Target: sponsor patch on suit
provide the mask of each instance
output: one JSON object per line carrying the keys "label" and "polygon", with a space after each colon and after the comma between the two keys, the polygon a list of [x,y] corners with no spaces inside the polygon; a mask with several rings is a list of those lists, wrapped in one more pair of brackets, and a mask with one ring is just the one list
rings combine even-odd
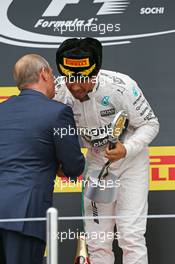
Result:
{"label": "sponsor patch on suit", "polygon": [[113,115],[115,114],[115,108],[112,108],[108,109],[100,111],[100,115],[103,117]]}

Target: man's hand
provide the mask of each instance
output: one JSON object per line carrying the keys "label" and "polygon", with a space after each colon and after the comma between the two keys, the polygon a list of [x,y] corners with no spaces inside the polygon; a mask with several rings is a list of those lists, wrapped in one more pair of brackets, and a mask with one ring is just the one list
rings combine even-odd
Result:
{"label": "man's hand", "polygon": [[60,177],[66,177],[62,170],[59,168],[57,171],[57,176]]}
{"label": "man's hand", "polygon": [[113,161],[115,161],[120,160],[120,159],[125,157],[126,155],[126,149],[123,144],[119,141],[116,143],[116,147],[113,149],[109,150],[109,149],[108,145],[105,151],[105,156],[108,160]]}

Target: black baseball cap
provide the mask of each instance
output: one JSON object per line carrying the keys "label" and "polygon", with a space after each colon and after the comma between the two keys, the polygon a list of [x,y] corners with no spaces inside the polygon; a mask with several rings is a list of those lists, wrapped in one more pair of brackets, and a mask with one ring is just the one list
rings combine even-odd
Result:
{"label": "black baseball cap", "polygon": [[101,67],[102,61],[102,46],[100,42],[96,39],[94,38],[88,38],[80,39],[76,38],[72,38],[66,40],[61,44],[56,53],[56,60],[57,68],[60,74],[64,76],[82,76],[86,77],[86,76],[90,77],[95,76],[97,75]]}

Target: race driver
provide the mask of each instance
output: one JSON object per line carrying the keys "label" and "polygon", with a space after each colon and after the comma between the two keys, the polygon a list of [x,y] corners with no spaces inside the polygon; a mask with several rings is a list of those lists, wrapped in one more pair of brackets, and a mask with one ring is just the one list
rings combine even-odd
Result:
{"label": "race driver", "polygon": [[[122,218],[113,219],[85,220],[85,231],[89,234],[96,232],[98,238],[91,237],[87,241],[91,264],[114,264],[114,256],[112,250],[112,238],[108,236],[114,229],[116,223],[118,234],[118,242],[123,252],[123,264],[148,264],[146,243],[144,235],[146,230],[146,220],[148,205],[147,200],[148,196],[149,178],[149,164],[148,145],[155,137],[159,130],[159,123],[150,106],[136,82],[128,76],[122,73],[105,70],[101,70],[102,58],[102,48],[101,44],[97,39],[89,38],[80,39],[74,38],[68,39],[61,44],[56,53],[56,63],[59,72],[63,77],[57,86],[58,90],[55,100],[64,102],[72,107],[77,127],[83,129],[82,138],[84,145],[88,149],[87,160],[87,171],[86,175],[91,175],[92,171],[102,168],[107,159],[113,161],[110,169],[120,181],[120,186],[118,193],[117,200],[109,204],[98,203],[94,204],[89,198],[84,197],[84,210],[86,216],[93,216],[95,211],[95,216],[107,216],[111,215],[122,216]],[[117,143],[115,149],[109,150],[107,145],[108,133],[108,128],[116,113],[121,110],[126,110],[129,123],[122,142]],[[106,237],[105,241],[99,241],[100,233],[105,231]]]}

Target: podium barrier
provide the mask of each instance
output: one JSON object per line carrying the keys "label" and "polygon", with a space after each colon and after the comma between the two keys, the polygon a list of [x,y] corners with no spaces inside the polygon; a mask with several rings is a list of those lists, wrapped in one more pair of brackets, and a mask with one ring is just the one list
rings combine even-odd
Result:
{"label": "podium barrier", "polygon": [[58,213],[57,209],[53,208],[49,208],[47,211],[46,216],[47,214],[47,221],[46,225],[47,231],[47,264],[57,264],[58,262],[58,241],[57,237],[58,227]]}
{"label": "podium barrier", "polygon": [[[65,217],[59,217],[58,214],[58,210],[55,208],[49,208],[46,213],[46,217],[36,218],[22,218],[4,219],[0,219],[0,222],[31,222],[42,221],[46,221],[47,244],[47,264],[58,264],[58,239],[57,235],[58,231],[58,221],[62,221],[75,220],[73,221],[79,220],[83,220],[88,219],[86,220],[95,219],[113,219],[126,218],[130,217],[131,218],[136,216],[130,215],[124,216],[120,215],[116,216],[89,216],[87,217],[83,216]],[[155,215],[146,215],[148,216],[142,215],[137,215],[138,218],[157,219],[175,219],[175,214],[157,214]]]}

